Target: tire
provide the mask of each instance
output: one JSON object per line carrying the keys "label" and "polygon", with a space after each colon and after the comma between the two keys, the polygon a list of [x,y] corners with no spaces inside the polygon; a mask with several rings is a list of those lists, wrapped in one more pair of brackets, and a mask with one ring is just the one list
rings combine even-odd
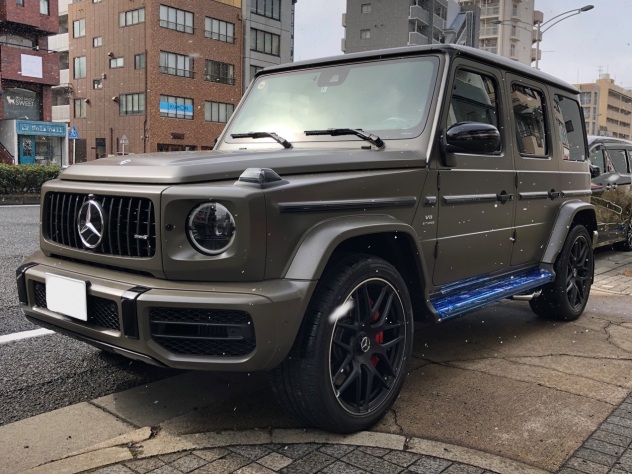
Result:
{"label": "tire", "polygon": [[323,275],[310,302],[300,329],[290,353],[281,365],[269,372],[269,382],[280,404],[291,415],[312,426],[333,432],[346,433],[367,429],[380,420],[394,403],[403,385],[412,348],[413,334],[413,310],[407,287],[399,272],[385,260],[367,255],[354,254],[344,257]]}
{"label": "tire", "polygon": [[628,252],[632,251],[632,219],[628,224],[626,234],[626,240],[614,244],[614,247],[616,250]]}
{"label": "tire", "polygon": [[590,235],[585,227],[579,225],[571,228],[563,247],[554,265],[556,276],[555,280],[543,287],[541,296],[529,302],[534,313],[543,318],[564,321],[573,321],[580,317],[584,310],[588,301],[594,270],[594,262]]}

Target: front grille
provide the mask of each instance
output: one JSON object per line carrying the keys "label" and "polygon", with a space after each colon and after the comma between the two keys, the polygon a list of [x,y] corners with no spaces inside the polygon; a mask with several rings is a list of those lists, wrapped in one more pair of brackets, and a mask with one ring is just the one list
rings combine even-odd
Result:
{"label": "front grille", "polygon": [[[95,195],[94,199],[101,204],[104,212],[105,225],[102,243],[92,251],[96,253],[141,258],[152,258],[155,254],[156,242],[155,215],[152,200],[145,198],[102,196]],[[87,194],[53,192],[47,194],[46,203],[45,221],[43,227],[48,239],[65,246],[84,250],[77,226],[78,214],[81,207],[88,199]]]}
{"label": "front grille", "polygon": [[243,356],[252,352],[256,346],[256,340],[251,317],[246,311],[231,310],[172,308],[150,308],[151,336],[156,342],[170,352],[186,355],[215,356]]}
{"label": "front grille", "polygon": [[[88,323],[108,329],[120,331],[120,325],[117,305],[115,301],[99,297],[88,295],[87,301],[88,311]],[[46,284],[39,282],[34,282],[35,305],[41,308],[47,309],[46,294]]]}

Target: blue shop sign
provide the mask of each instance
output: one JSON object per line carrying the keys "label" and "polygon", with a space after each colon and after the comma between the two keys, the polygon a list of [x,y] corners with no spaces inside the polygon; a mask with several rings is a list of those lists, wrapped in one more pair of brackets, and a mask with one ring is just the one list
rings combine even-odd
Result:
{"label": "blue shop sign", "polygon": [[18,135],[32,135],[49,136],[66,137],[66,128],[65,124],[61,124],[45,122],[26,121],[16,120],[16,130]]}

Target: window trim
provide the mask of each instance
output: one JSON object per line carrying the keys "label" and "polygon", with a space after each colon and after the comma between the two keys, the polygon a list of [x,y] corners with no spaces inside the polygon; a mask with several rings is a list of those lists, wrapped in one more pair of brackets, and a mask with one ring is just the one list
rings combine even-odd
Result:
{"label": "window trim", "polygon": [[[102,46],[102,36],[97,36],[99,37],[93,37],[93,48],[103,47]],[[99,44],[96,44],[97,40],[101,40],[99,42]]]}
{"label": "window trim", "polygon": [[[159,8],[159,27],[182,33],[194,35],[195,33],[195,13],[187,10],[184,10],[160,3]],[[176,10],[176,21],[175,23],[168,20],[163,20],[161,17],[162,7],[167,8],[167,14],[169,9]],[[177,23],[177,12],[184,12],[184,19],[185,23]],[[192,15],[192,26],[186,26],[186,14],[188,13]],[[175,25],[175,28],[168,26],[164,25]],[[182,29],[178,29],[178,26],[182,26]],[[168,19],[168,13],[167,16]]]}
{"label": "window trim", "polygon": [[[206,59],[205,64],[204,75],[205,81],[214,83],[227,85],[234,86],[236,82],[235,73],[236,69],[234,64],[213,60]],[[225,76],[226,81],[218,80],[212,80],[212,74],[208,74],[209,64],[212,68],[212,63],[216,63],[220,65],[220,69],[223,66],[228,66],[227,70],[229,71],[232,66],[232,79],[229,75]],[[221,79],[222,75],[216,76]]]}
{"label": "window trim", "polygon": [[[50,16],[50,0],[40,0],[40,15]],[[46,6],[46,13],[42,12],[42,7],[43,1]]]}
{"label": "window trim", "polygon": [[[586,137],[588,134],[588,130],[587,121],[584,115],[584,108],[580,102],[577,98],[569,95],[566,95],[560,91],[556,90],[552,91],[554,102],[556,97],[561,97],[565,100],[569,100],[575,103],[579,110],[580,120],[582,128],[583,134],[584,149],[585,153],[584,154],[585,158],[583,161],[575,160],[566,160],[562,160],[564,161],[578,163],[586,163],[590,161],[590,147],[587,141]],[[592,106],[587,107],[592,109]]]}
{"label": "window trim", "polygon": [[[204,37],[216,41],[224,42],[230,44],[236,44],[236,28],[235,24],[229,21],[222,20],[217,18],[205,16]],[[223,35],[226,39],[225,40],[221,39],[222,37],[221,33],[217,33],[217,38],[213,37],[216,33],[212,32],[213,21],[219,21],[221,29],[221,23],[228,25],[232,25],[233,29],[233,34],[231,38],[227,35],[229,34]],[[211,30],[207,29],[207,21],[210,20],[211,24]],[[227,27],[228,32],[228,26]]]}
{"label": "window trim", "polygon": [[[101,79],[93,79],[93,90],[102,90],[103,88],[103,80]],[[99,87],[95,87],[97,83],[98,82],[100,86]]]}
{"label": "window trim", "polygon": [[[80,56],[76,57],[73,58],[73,79],[83,79],[87,77],[87,60],[85,54],[84,56]],[[84,75],[82,76],[77,76],[77,66],[76,61],[81,59],[83,58],[84,60],[84,72],[83,70]]]}
{"label": "window trim", "polygon": [[[136,70],[145,69],[146,67],[146,54],[144,53],[134,54],[134,69]],[[138,67],[139,60],[142,56],[142,66]]]}
{"label": "window trim", "polygon": [[[177,77],[185,78],[194,79],[195,75],[194,68],[195,61],[194,57],[183,54],[175,53],[167,51],[160,50],[160,59],[159,70],[161,74],[169,75]],[[177,67],[173,68],[169,66],[162,65],[162,61],[163,53],[167,55],[174,55],[176,58],[176,66]],[[177,69],[178,56],[189,60],[189,69]],[[185,74],[177,74],[180,70]],[[175,73],[167,72],[174,69]]]}
{"label": "window trim", "polygon": [[[281,36],[264,30],[251,27],[250,29],[251,39],[250,50],[261,54],[265,54],[276,57],[281,57]],[[262,32],[264,35],[263,50],[257,49],[257,34],[254,35],[255,40],[255,48],[252,47],[253,36],[253,32]],[[267,34],[271,35],[271,47],[270,52],[265,52],[265,35]],[[273,46],[273,41],[274,37],[279,38],[278,54],[274,54],[272,44]]]}
{"label": "window trim", "polygon": [[[123,68],[125,67],[124,62],[124,56],[119,56],[121,57],[114,57],[110,58],[109,63],[110,69],[116,69]],[[121,65],[112,66],[112,61],[117,61],[117,63],[119,59],[120,61],[121,59],[122,63]]]}
{"label": "window trim", "polygon": [[[145,92],[136,92],[138,93],[133,93],[119,94],[119,116],[124,117],[132,115],[142,115],[146,113],[146,99]],[[139,108],[137,112],[131,111],[125,111],[125,113],[122,113],[122,108],[124,101],[127,106],[127,98],[131,97],[133,102],[133,96],[138,96]],[[140,107],[140,101],[141,95],[143,98],[143,107],[141,111]],[[125,97],[125,99],[122,98]]]}
{"label": "window trim", "polygon": [[[87,109],[86,105],[85,98],[75,98],[73,102],[73,118],[78,119],[83,119],[87,118]],[[77,106],[78,102],[80,104],[79,109],[85,113],[81,116],[77,116]]]}
{"label": "window trim", "polygon": [[[527,159],[552,160],[553,157],[551,153],[552,148],[551,135],[551,131],[549,114],[548,99],[542,86],[533,86],[531,82],[518,82],[516,79],[510,82],[509,92],[510,98],[513,91],[514,85],[518,85],[532,89],[540,93],[543,103],[543,115],[546,134],[546,147],[547,155],[534,155],[520,152],[519,146],[516,140],[516,151],[521,157]],[[517,125],[513,105],[510,109],[511,111],[512,133],[517,133]]]}
{"label": "window trim", "polygon": [[[230,120],[234,114],[236,108],[235,104],[225,102],[211,101],[205,100],[204,105],[204,115],[205,115],[204,119],[206,123],[227,124]],[[212,121],[212,104],[224,105],[227,107],[232,105],[232,113],[228,117],[228,107],[226,113],[227,117],[225,122],[219,121],[219,106],[218,109],[218,121]],[[211,120],[207,120],[206,115],[206,110],[207,104],[211,104]]]}
{"label": "window trim", "polygon": [[[130,10],[119,12],[119,28],[123,28],[140,24],[145,23],[146,19],[146,14],[145,7],[143,6],[138,8]],[[133,12],[138,12],[138,16],[139,20],[134,23],[132,18],[132,23],[127,23],[127,13],[131,13],[133,18]],[[140,19],[141,13],[141,9],[142,11],[142,20]],[[121,24],[123,19],[125,19],[124,24]]]}
{"label": "window trim", "polygon": [[[73,39],[76,38],[81,38],[86,36],[86,19],[84,18],[79,18],[81,19],[74,20],[73,23]],[[79,31],[80,35],[75,35],[75,25],[77,24]],[[83,21],[83,34],[81,34],[81,24]]]}
{"label": "window trim", "polygon": [[[282,15],[282,0],[278,0],[278,18],[274,16],[274,0],[251,0],[251,13],[259,16],[277,21],[281,21]],[[271,15],[266,14],[267,9],[265,8],[267,2],[272,2],[272,8],[271,6],[272,11]],[[259,13],[257,8],[260,1],[264,4],[263,13]]]}

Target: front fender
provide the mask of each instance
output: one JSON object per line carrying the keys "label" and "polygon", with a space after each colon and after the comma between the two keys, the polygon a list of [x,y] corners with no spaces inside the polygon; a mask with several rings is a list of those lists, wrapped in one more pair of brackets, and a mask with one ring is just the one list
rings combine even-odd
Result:
{"label": "front fender", "polygon": [[594,205],[584,201],[578,200],[564,202],[560,208],[548,243],[542,261],[544,263],[553,264],[557,257],[563,246],[570,228],[576,218],[581,212],[582,223],[587,226],[588,230],[593,236],[593,247],[596,241],[595,234],[597,231],[597,224],[596,213]]}

